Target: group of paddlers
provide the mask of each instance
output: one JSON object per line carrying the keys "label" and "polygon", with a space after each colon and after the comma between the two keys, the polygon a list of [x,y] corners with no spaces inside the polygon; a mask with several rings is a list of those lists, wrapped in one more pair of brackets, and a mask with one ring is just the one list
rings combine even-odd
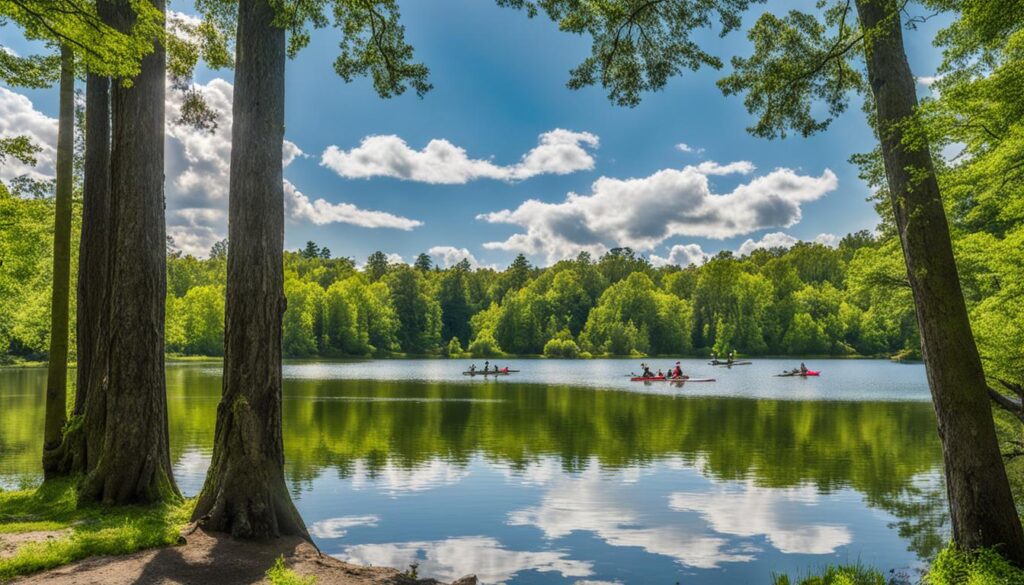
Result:
{"label": "group of paddlers", "polygon": [[[733,350],[728,353],[727,358],[725,362],[726,363],[731,365],[735,360],[735,351]],[[711,362],[718,363],[719,360],[716,352],[712,351],[710,355]]]}
{"label": "group of paddlers", "polygon": [[[496,363],[491,370],[489,361],[485,361],[482,373],[508,373],[510,369],[506,366],[500,369]],[[477,367],[475,364],[471,364],[469,368],[469,373],[477,373]]]}
{"label": "group of paddlers", "polygon": [[678,360],[673,367],[669,368],[667,375],[659,368],[656,374],[652,371],[649,365],[645,363],[641,363],[642,372],[641,377],[646,378],[659,378],[682,379],[686,379],[690,377],[683,373],[679,360]]}

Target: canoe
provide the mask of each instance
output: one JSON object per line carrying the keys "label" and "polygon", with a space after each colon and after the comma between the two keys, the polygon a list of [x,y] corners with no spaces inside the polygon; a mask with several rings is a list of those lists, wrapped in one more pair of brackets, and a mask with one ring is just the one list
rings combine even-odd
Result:
{"label": "canoe", "polygon": [[482,375],[485,376],[504,375],[508,375],[514,372],[516,372],[519,370],[510,370],[506,372],[504,371],[490,371],[486,372],[480,371],[466,371],[462,373],[463,375],[472,376]]}
{"label": "canoe", "polygon": [[775,377],[798,377],[819,376],[821,371],[816,371],[808,370],[805,374],[799,373],[789,373],[779,374]]}
{"label": "canoe", "polygon": [[753,363],[750,361],[736,361],[732,363],[718,361],[716,362],[708,362],[709,365],[730,367],[733,366],[746,365],[750,365]]}
{"label": "canoe", "polygon": [[653,377],[631,377],[629,381],[636,382],[674,382],[678,383],[691,382],[713,382],[717,380],[710,378],[676,378],[661,376],[657,376]]}

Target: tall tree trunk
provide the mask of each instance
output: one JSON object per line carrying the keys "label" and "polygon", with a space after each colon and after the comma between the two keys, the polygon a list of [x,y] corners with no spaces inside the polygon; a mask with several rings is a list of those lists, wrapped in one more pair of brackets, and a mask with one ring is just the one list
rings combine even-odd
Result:
{"label": "tall tree trunk", "polygon": [[45,453],[59,449],[66,420],[67,368],[69,316],[71,229],[72,172],[74,129],[74,63],[72,50],[66,45],[61,46],[61,67],[59,93],[59,119],[56,170],[56,183],[50,337],[45,412],[44,447],[44,476],[49,477],[55,474],[54,459]]}
{"label": "tall tree trunk", "polygon": [[287,534],[308,537],[305,526],[292,502],[285,483],[281,409],[282,397],[281,351],[285,299],[283,285],[283,218],[282,155],[284,120],[285,32],[273,25],[274,10],[268,0],[241,0],[239,4],[229,197],[229,239],[225,334],[225,352],[222,398],[218,408],[212,463],[193,516],[208,528],[244,538],[267,538]]}
{"label": "tall tree trunk", "polygon": [[86,85],[86,125],[83,199],[78,271],[77,336],[77,348],[78,360],[74,414],[81,415],[85,412],[90,385],[95,373],[105,370],[99,358],[103,327],[107,314],[106,309],[108,268],[107,235],[109,227],[110,199],[110,79],[88,73]]}
{"label": "tall tree trunk", "polygon": [[[102,416],[100,453],[80,489],[81,498],[111,503],[147,502],[180,497],[172,475],[169,451],[163,341],[166,286],[166,270],[163,174],[164,111],[166,58],[164,48],[157,43],[154,52],[143,59],[140,72],[129,87],[114,82],[111,92],[112,134],[111,138],[109,251],[110,259],[108,312],[110,317],[104,340],[108,368],[103,413],[93,413],[91,399],[86,396],[87,427]],[[114,23],[121,31],[128,31],[136,18],[128,3],[118,3],[114,8]],[[165,0],[152,0],[154,6],[163,13]]]}
{"label": "tall tree trunk", "polygon": [[996,547],[1005,557],[1024,567],[1024,535],[1013,501],[998,445],[983,370],[969,323],[952,248],[951,239],[929,148],[919,135],[912,135],[917,101],[914,80],[904,51],[898,1],[894,0],[856,0],[862,29],[873,32],[865,48],[869,80],[877,113],[877,128],[895,217],[916,306],[924,359],[942,442],[954,541],[965,548]]}

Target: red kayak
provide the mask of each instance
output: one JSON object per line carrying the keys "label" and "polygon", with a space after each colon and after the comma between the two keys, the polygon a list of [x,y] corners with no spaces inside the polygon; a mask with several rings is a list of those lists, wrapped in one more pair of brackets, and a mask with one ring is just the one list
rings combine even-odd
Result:
{"label": "red kayak", "polygon": [[657,376],[653,377],[632,377],[629,381],[636,382],[653,382],[657,381],[680,382],[713,382],[717,380],[710,378],[677,378],[661,376]]}
{"label": "red kayak", "polygon": [[777,377],[799,377],[818,376],[820,375],[820,371],[809,370],[805,373],[789,373],[777,375]]}

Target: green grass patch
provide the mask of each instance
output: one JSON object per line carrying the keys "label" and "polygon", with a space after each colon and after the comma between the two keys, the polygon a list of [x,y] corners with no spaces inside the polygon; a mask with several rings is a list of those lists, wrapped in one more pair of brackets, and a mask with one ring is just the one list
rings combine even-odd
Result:
{"label": "green grass patch", "polygon": [[814,573],[803,576],[797,576],[791,579],[788,574],[772,574],[772,585],[886,585],[886,581],[882,574],[874,569],[858,564],[851,565],[827,566],[818,573]]}
{"label": "green grass patch", "polygon": [[266,572],[266,576],[271,585],[315,585],[318,579],[314,576],[303,577],[299,575],[285,566],[283,557],[278,557],[274,565]]}
{"label": "green grass patch", "polygon": [[102,555],[122,555],[144,549],[178,543],[180,530],[188,523],[195,500],[187,500],[147,506],[124,506],[78,505],[76,481],[71,479],[49,481],[34,490],[0,492],[0,533],[10,533],[69,529],[67,536],[22,544],[13,556],[0,560],[0,581],[66,564],[88,557]]}
{"label": "green grass patch", "polygon": [[938,554],[923,582],[928,585],[1017,585],[1024,584],[1024,571],[1013,566],[999,554],[992,550],[964,551],[951,544]]}

